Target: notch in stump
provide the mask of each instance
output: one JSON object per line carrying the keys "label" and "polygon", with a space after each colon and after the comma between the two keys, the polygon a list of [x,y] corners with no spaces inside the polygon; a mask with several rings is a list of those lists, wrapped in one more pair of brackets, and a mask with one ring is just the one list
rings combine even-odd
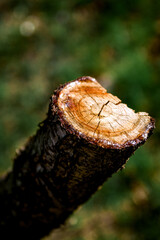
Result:
{"label": "notch in stump", "polygon": [[154,119],[144,112],[136,113],[125,104],[123,104],[119,98],[109,93],[94,79],[90,77],[83,77],[61,86],[52,96],[47,117],[41,124],[37,132],[33,137],[29,139],[26,145],[18,154],[15,159],[13,169],[5,178],[1,179],[0,186],[0,230],[1,236],[10,237],[16,237],[16,239],[28,239],[33,236],[38,239],[47,234],[53,229],[59,227],[77,207],[89,199],[94,192],[103,184],[106,179],[123,167],[127,160],[140,145],[144,144],[154,129]]}

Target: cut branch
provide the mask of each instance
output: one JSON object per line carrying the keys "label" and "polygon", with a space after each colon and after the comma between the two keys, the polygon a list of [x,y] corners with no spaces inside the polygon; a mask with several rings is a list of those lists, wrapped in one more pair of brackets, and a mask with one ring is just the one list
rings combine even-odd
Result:
{"label": "cut branch", "polygon": [[143,144],[152,133],[154,126],[154,119],[144,112],[136,113],[120,101],[120,99],[107,92],[96,80],[90,77],[83,77],[61,86],[54,94],[51,98],[48,114],[46,120],[41,123],[36,135],[29,139],[25,147],[19,151],[15,159],[13,169],[7,176],[0,180],[0,234],[6,238],[27,239],[31,238],[38,239],[47,234],[53,229],[59,227],[76,208],[83,203],[88,200],[91,196],[106,179],[123,167],[127,160],[139,146]]}

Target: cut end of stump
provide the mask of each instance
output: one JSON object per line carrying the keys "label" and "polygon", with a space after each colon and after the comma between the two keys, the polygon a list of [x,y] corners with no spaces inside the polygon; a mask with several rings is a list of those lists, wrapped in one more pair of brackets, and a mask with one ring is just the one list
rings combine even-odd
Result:
{"label": "cut end of stump", "polygon": [[72,134],[76,135],[80,138],[84,138],[89,142],[100,146],[106,148],[116,148],[120,149],[129,146],[136,146],[144,143],[151,134],[155,126],[154,119],[147,114],[149,113],[143,112],[135,113],[135,111],[123,104],[119,98],[109,93],[93,78],[86,76],[88,77],[83,77],[68,83],[60,87],[53,98],[54,104],[58,113],[61,122],[63,127]]}

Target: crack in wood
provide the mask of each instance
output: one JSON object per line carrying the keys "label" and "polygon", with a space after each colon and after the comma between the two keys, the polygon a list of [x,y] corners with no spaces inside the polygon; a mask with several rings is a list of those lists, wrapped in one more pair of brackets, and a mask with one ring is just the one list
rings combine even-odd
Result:
{"label": "crack in wood", "polygon": [[106,106],[110,101],[108,99],[107,103],[103,104],[99,113],[98,112],[98,117],[99,117],[105,105]]}

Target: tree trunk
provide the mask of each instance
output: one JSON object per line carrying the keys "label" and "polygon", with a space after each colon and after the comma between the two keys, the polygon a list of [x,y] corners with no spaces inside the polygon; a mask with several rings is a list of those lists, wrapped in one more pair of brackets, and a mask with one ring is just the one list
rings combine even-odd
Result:
{"label": "tree trunk", "polygon": [[103,184],[106,179],[123,167],[127,160],[139,146],[143,144],[151,134],[154,127],[154,120],[146,113],[136,113],[125,105],[116,97],[109,93],[94,79],[90,77],[83,77],[61,86],[54,94],[51,98],[48,114],[46,120],[39,124],[39,128],[35,136],[31,137],[24,148],[20,150],[15,159],[12,171],[0,181],[0,235],[8,239],[15,237],[17,239],[39,239],[64,223],[68,216],[80,205],[89,199],[94,192]]}

